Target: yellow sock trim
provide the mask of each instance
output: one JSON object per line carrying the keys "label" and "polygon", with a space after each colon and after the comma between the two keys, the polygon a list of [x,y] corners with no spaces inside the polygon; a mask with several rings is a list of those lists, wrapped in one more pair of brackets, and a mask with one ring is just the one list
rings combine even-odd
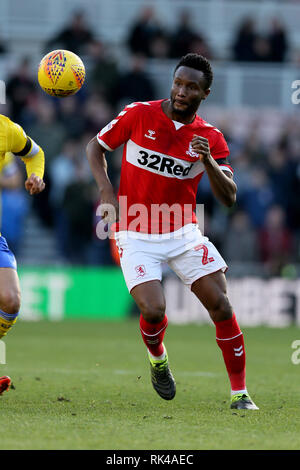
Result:
{"label": "yellow sock trim", "polygon": [[14,318],[12,321],[8,321],[4,319],[0,316],[0,339],[7,334],[7,333],[12,326],[16,323],[17,319],[18,318]]}

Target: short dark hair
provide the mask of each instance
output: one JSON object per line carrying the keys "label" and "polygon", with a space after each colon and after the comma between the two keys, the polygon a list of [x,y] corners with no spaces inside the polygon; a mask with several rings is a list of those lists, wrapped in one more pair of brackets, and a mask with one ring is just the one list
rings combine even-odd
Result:
{"label": "short dark hair", "polygon": [[176,71],[180,66],[184,66],[192,68],[203,72],[206,83],[206,89],[210,88],[213,80],[213,73],[212,68],[208,60],[203,56],[199,54],[195,53],[188,53],[180,59],[179,63],[175,66],[174,74],[175,76]]}

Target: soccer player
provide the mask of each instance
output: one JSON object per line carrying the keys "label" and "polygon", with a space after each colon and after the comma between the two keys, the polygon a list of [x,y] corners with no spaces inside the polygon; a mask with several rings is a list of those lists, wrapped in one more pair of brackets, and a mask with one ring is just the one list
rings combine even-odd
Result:
{"label": "soccer player", "polygon": [[[231,409],[258,409],[248,394],[245,379],[245,350],[243,336],[226,293],[226,263],[214,246],[199,230],[194,212],[196,201],[197,186],[206,170],[213,194],[223,204],[229,208],[236,200],[236,186],[233,180],[233,171],[228,161],[229,149],[221,132],[196,114],[201,101],[208,97],[213,78],[212,66],[202,55],[188,54],[178,62],[174,72],[170,98],[151,102],[139,102],[130,104],[87,145],[87,157],[101,194],[101,199],[107,220],[112,217],[107,207],[114,207],[116,215],[115,239],[120,253],[121,266],[127,286],[140,310],[140,331],[148,352],[153,387],[163,399],[172,400],[176,392],[176,384],[169,367],[167,350],[163,342],[168,322],[165,312],[165,300],[161,282],[163,261],[167,263],[205,306],[216,328],[216,341],[222,352],[231,385]],[[106,151],[112,151],[124,143],[120,185],[117,199],[107,174]]]}
{"label": "soccer player", "polygon": [[[0,169],[6,166],[11,159],[11,154],[19,156],[24,162],[26,166],[27,178],[25,185],[26,190],[32,195],[40,193],[46,187],[43,181],[44,169],[44,152],[24,131],[19,125],[13,122],[4,115],[0,115]],[[16,260],[13,254],[10,250],[4,237],[0,235],[0,339],[7,334],[8,330],[12,327],[17,320],[20,308],[20,291]],[[8,376],[0,377],[0,395],[9,388],[11,381]]]}

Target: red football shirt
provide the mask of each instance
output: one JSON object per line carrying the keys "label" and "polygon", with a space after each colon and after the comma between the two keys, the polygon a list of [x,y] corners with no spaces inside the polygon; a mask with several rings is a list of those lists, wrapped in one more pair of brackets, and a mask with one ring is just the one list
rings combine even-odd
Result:
{"label": "red football shirt", "polygon": [[191,142],[194,134],[207,138],[209,142],[212,157],[219,162],[221,169],[233,171],[226,160],[229,154],[229,149],[221,132],[198,116],[189,124],[183,124],[172,120],[166,116],[162,109],[162,100],[148,102],[138,102],[127,105],[121,113],[97,134],[98,143],[107,150],[112,151],[124,143],[120,185],[118,195],[120,206],[120,222],[117,226],[117,230],[131,230],[144,233],[165,233],[174,231],[189,223],[197,223],[195,214],[197,186],[206,169],[197,156],[191,149]]}

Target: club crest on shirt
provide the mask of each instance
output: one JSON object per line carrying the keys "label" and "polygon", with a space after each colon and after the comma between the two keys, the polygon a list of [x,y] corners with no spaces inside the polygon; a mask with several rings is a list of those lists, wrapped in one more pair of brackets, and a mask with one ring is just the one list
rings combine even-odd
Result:
{"label": "club crest on shirt", "polygon": [[195,158],[199,159],[199,154],[193,151],[192,147],[192,143],[190,141],[189,148],[186,152],[186,154],[193,158]]}
{"label": "club crest on shirt", "polygon": [[138,265],[140,266],[136,266],[135,269],[138,275],[138,277],[142,277],[146,274],[146,270],[144,265]]}

